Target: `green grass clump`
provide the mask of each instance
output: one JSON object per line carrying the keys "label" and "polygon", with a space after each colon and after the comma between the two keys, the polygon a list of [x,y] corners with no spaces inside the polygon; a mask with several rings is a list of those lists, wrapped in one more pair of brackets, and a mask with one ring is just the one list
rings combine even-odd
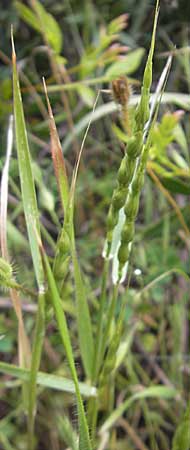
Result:
{"label": "green grass clump", "polygon": [[[158,450],[189,448],[189,406],[184,416],[183,376],[182,343],[181,338],[187,298],[184,292],[183,301],[169,302],[167,295],[168,289],[172,300],[179,276],[184,283],[189,283],[186,266],[171,243],[174,235],[189,247],[189,220],[187,207],[182,208],[172,194],[172,188],[185,195],[189,193],[188,181],[190,177],[187,154],[187,142],[180,121],[182,114],[174,112],[163,114],[160,123],[158,113],[165,103],[164,91],[171,62],[171,57],[162,71],[155,94],[151,94],[153,73],[153,62],[160,1],[156,2],[152,36],[139,96],[131,94],[130,83],[139,83],[126,77],[139,68],[145,49],[138,48],[126,54],[127,47],[117,42],[121,32],[121,39],[125,38],[124,32],[128,17],[124,13],[95,33],[96,38],[92,43],[89,27],[84,23],[85,50],[83,49],[78,26],[82,18],[71,14],[72,32],[80,56],[78,64],[68,69],[66,58],[62,56],[63,38],[60,25],[38,0],[30,0],[26,6],[16,0],[15,5],[17,13],[46,45],[37,47],[36,53],[45,54],[45,76],[43,86],[37,74],[30,73],[28,79],[17,63],[12,31],[13,99],[15,134],[16,160],[6,159],[1,197],[1,234],[0,281],[10,313],[0,318],[0,350],[8,356],[0,361],[0,371],[4,376],[1,383],[3,393],[9,391],[7,412],[0,425],[0,441],[6,450],[36,449],[107,450],[122,449]],[[94,84],[111,83],[118,105],[113,104],[97,106],[99,94],[95,100]],[[120,129],[116,124],[112,129],[99,120],[112,112],[121,113]],[[26,126],[24,110],[25,102],[31,114],[36,113],[36,119]],[[10,221],[7,213],[8,173],[11,193]],[[20,87],[21,77],[32,97],[34,103],[27,105],[27,92]],[[112,147],[110,171],[108,161],[108,141]],[[102,158],[93,155],[98,141]],[[15,252],[19,268],[8,255]],[[117,83],[121,83],[126,92],[117,92]],[[83,140],[79,145],[78,136],[86,128]],[[84,148],[89,146],[87,157],[81,159]],[[6,333],[10,323],[15,323],[11,334]],[[97,133],[88,133],[92,122]],[[119,151],[121,140],[124,144],[122,157]],[[7,232],[10,240],[10,252],[6,243]],[[183,418],[174,435],[179,416]],[[55,2],[55,12],[63,7]],[[72,12],[70,3],[66,2],[65,8]],[[42,154],[35,149],[39,145],[43,147]],[[174,414],[173,407],[179,409],[179,415]],[[62,144],[58,133],[65,135]],[[18,327],[17,340],[12,336]],[[174,210],[168,212],[167,201]],[[176,150],[176,144],[180,145],[180,155]],[[12,305],[16,314],[16,325],[12,310]],[[10,292],[11,304],[6,293]],[[46,142],[50,134],[50,145]],[[179,376],[177,359],[181,371]],[[77,115],[78,123],[73,123]]]}

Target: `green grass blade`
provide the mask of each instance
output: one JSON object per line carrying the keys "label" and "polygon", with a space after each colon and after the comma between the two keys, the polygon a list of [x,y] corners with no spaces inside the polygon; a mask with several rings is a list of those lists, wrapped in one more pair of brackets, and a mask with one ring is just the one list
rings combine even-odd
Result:
{"label": "green grass blade", "polygon": [[76,252],[74,247],[72,250],[72,256],[74,271],[75,286],[75,290],[77,310],[77,315],[78,329],[80,345],[81,354],[86,374],[91,379],[92,374],[92,370],[94,355],[94,345],[92,332],[92,328],[88,305],[86,296],[85,287],[77,257]]}
{"label": "green grass blade", "polygon": [[189,450],[190,446],[190,403],[189,403],[186,411],[177,428],[174,437],[172,445],[172,450]]}
{"label": "green grass blade", "polygon": [[40,363],[43,343],[44,334],[45,326],[45,294],[41,291],[38,298],[38,308],[36,320],[34,339],[32,351],[31,368],[30,374],[29,397],[28,415],[29,423],[29,449],[33,449],[34,445],[33,444],[33,436],[35,415],[36,403],[36,391],[37,375]]}
{"label": "green grass blade", "polygon": [[75,386],[75,390],[77,399],[78,416],[79,430],[79,450],[91,450],[91,446],[88,428],[83,404],[81,396],[77,374],[75,366],[71,343],[69,333],[65,316],[53,274],[46,255],[42,247],[42,256],[45,270],[47,278],[53,306],[59,330],[60,336],[64,346],[68,362],[73,380]]}
{"label": "green grass blade", "polygon": [[36,231],[40,232],[39,216],[38,211],[35,190],[31,165],[31,161],[27,136],[23,109],[16,63],[16,57],[13,39],[12,41],[13,81],[14,107],[15,130],[16,134],[16,143],[18,159],[21,188],[23,205],[30,245],[33,261],[35,273],[38,285],[39,286],[43,285],[44,279],[43,268],[40,253],[36,236]]}
{"label": "green grass blade", "polygon": [[190,278],[189,277],[182,269],[178,268],[173,268],[163,273],[154,279],[149,283],[139,292],[134,296],[135,300],[138,299],[151,289],[158,283],[165,279],[165,278],[169,277],[174,274],[177,274],[184,278],[188,283],[190,282]]}
{"label": "green grass blade", "polygon": [[111,64],[104,75],[110,80],[116,79],[116,78],[121,76],[122,75],[127,75],[132,73],[136,71],[138,68],[144,55],[144,50],[143,48],[139,48],[133,51],[132,51],[126,55],[122,59]]}
{"label": "green grass blade", "polygon": [[135,400],[140,400],[144,399],[145,400],[149,398],[168,399],[173,399],[177,398],[178,394],[178,392],[175,388],[161,385],[156,385],[158,386],[152,386],[141,390],[130,397],[124,402],[119,405],[108,418],[104,423],[100,431],[102,433],[104,433],[110,429],[115,423],[132,404]]}
{"label": "green grass blade", "polygon": [[[75,386],[72,380],[66,378],[59,375],[50,374],[43,372],[39,371],[37,375],[37,384],[46,388],[57,390],[73,394],[75,391]],[[30,372],[28,369],[24,369],[14,365],[2,362],[0,362],[0,373],[3,373],[19,379],[23,381],[29,381],[30,376]],[[79,387],[81,395],[87,398],[96,396],[96,388],[88,385],[86,383],[80,382]]]}
{"label": "green grass blade", "polygon": [[40,225],[36,198],[33,175],[31,165],[31,161],[25,123],[23,108],[16,62],[16,55],[14,47],[13,34],[12,37],[12,51],[13,73],[14,116],[15,120],[16,142],[22,197],[24,211],[30,246],[33,262],[36,278],[39,290],[39,299],[34,338],[32,351],[30,379],[29,383],[28,406],[28,450],[33,450],[34,446],[34,424],[36,408],[36,379],[41,357],[44,331],[44,319],[45,315],[44,308],[44,274],[42,261],[37,238],[37,231],[40,235]]}
{"label": "green grass blade", "polygon": [[149,118],[149,106],[150,94],[150,90],[152,83],[152,69],[153,57],[155,45],[156,30],[157,26],[159,10],[159,0],[157,0],[154,21],[151,43],[151,44],[146,64],[144,72],[142,89],[141,90],[141,98],[140,103],[137,109],[136,118],[137,128],[142,129],[143,129],[145,125]]}
{"label": "green grass blade", "polygon": [[[45,9],[41,3],[37,1],[33,2],[34,8],[33,6],[34,12],[20,1],[16,1],[15,4],[17,10],[21,18],[30,26],[41,34],[45,33],[47,41],[56,53],[60,53],[62,46],[62,33],[57,22],[51,14],[47,13]],[[46,26],[42,27],[42,24],[46,24]]]}
{"label": "green grass blade", "polygon": [[65,220],[68,231],[68,235],[70,236],[71,248],[71,252],[74,270],[75,290],[77,309],[77,321],[79,337],[80,349],[83,362],[86,374],[91,380],[92,374],[94,355],[94,347],[91,318],[89,311],[88,302],[86,294],[84,282],[81,271],[77,256],[76,248],[75,243],[75,236],[73,223],[74,205],[74,201],[76,184],[79,167],[82,154],[87,135],[91,125],[91,123],[99,97],[99,93],[98,93],[95,100],[93,107],[91,119],[89,121],[83,138],[78,156],[75,165],[73,172],[71,187],[70,192],[70,200],[68,206],[67,215]]}

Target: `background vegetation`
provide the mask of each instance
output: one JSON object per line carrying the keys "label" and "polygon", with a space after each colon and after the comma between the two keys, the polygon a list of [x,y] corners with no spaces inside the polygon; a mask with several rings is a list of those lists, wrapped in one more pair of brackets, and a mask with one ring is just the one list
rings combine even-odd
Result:
{"label": "background vegetation", "polygon": [[[130,277],[119,288],[118,300],[106,334],[105,360],[99,380],[91,378],[92,386],[98,386],[98,406],[91,396],[88,357],[85,353],[85,342],[93,351],[87,317],[77,312],[75,297],[77,281],[81,285],[80,273],[82,272],[90,313],[93,335],[97,334],[103,265],[102,253],[106,234],[106,222],[118,171],[125,150],[126,134],[121,121],[119,111],[111,93],[102,92],[99,97],[85,143],[76,186],[74,219],[77,251],[81,272],[76,265],[74,243],[71,264],[69,253],[64,267],[54,257],[60,249],[56,243],[60,236],[64,217],[62,205],[69,197],[60,199],[52,162],[47,107],[42,78],[46,79],[48,93],[64,155],[69,184],[84,134],[89,122],[98,91],[110,89],[110,82],[122,74],[128,75],[132,87],[131,104],[138,102],[148,51],[150,47],[155,8],[154,1],[124,0],[40,1],[42,18],[35,10],[36,1],[25,2],[1,1],[0,20],[0,86],[1,170],[5,164],[9,118],[13,109],[12,74],[10,30],[13,25],[19,75],[30,151],[40,217],[42,240],[52,268],[62,302],[61,311],[53,312],[49,297],[57,298],[45,254],[41,253],[49,288],[45,317],[37,313],[36,280],[40,282],[40,263],[34,271],[26,228],[28,198],[21,194],[20,181],[22,169],[18,164],[15,142],[9,170],[8,220],[7,224],[8,244],[11,266],[0,266],[1,285],[0,346],[1,395],[0,406],[0,448],[7,450],[16,449],[77,449],[77,413],[81,419],[80,397],[76,400],[73,386],[67,385],[73,360],[66,341],[67,330],[62,339],[63,319],[61,325],[55,319],[65,311],[79,380],[85,382],[80,389],[86,401],[87,418],[95,449],[186,450],[190,448],[188,429],[189,413],[187,408],[189,397],[189,275],[190,222],[189,205],[190,183],[189,154],[190,129],[189,114],[190,67],[189,36],[190,6],[186,1],[161,1],[153,68],[153,80],[151,91],[155,91],[168,56],[173,55],[172,64],[156,122],[151,132],[151,144],[144,186],[142,190],[131,261]],[[30,397],[28,408],[28,371],[18,368],[18,318],[12,305],[10,292],[12,276],[20,286],[25,331],[32,344],[37,336],[36,349],[40,348],[41,335],[34,332],[37,317],[44,323],[45,331],[37,392],[38,402],[34,438],[30,419],[27,427],[26,408],[32,416],[35,408],[35,388],[33,408]],[[123,314],[118,346],[113,349],[121,309]],[[105,287],[107,298],[111,298],[111,271]],[[181,418],[182,433],[173,440],[176,428]],[[32,227],[34,248],[36,244],[36,233]],[[84,439],[81,449],[90,448]],[[20,133],[23,124],[19,122],[16,132]],[[93,410],[97,407],[97,417],[93,418]],[[85,423],[79,421],[85,435]],[[50,373],[60,378],[45,377]],[[29,364],[26,360],[21,364],[26,368]],[[20,101],[15,97],[18,110]],[[79,290],[79,297],[83,296],[83,291]],[[81,356],[81,344],[84,352]]]}

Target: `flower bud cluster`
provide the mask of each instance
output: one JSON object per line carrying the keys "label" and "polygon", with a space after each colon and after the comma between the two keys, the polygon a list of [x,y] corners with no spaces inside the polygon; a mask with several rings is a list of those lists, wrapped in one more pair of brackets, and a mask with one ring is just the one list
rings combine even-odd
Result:
{"label": "flower bud cluster", "polygon": [[137,215],[139,207],[139,201],[141,192],[144,182],[144,171],[146,162],[146,158],[143,156],[147,154],[146,152],[146,148],[144,148],[142,157],[134,174],[133,179],[131,183],[126,202],[124,208],[125,218],[125,222],[121,233],[121,237],[120,246],[118,251],[119,269],[119,276],[121,276],[123,266],[124,266],[129,259],[135,228],[135,222]]}
{"label": "flower bud cluster", "polygon": [[143,145],[142,138],[142,133],[138,130],[129,140],[127,146],[127,151],[124,157],[121,162],[118,172],[117,182],[117,186],[114,190],[110,207],[108,214],[107,221],[107,231],[108,253],[108,257],[111,243],[113,231],[118,221],[119,210],[125,205],[127,196],[128,196],[129,187],[132,181],[138,158],[142,150]]}
{"label": "flower bud cluster", "polygon": [[[106,257],[113,256],[113,279],[115,283],[123,280],[126,273],[127,264],[129,260],[134,234],[135,222],[139,207],[139,200],[141,191],[144,181],[144,174],[148,153],[148,137],[145,133],[147,123],[149,119],[149,109],[150,89],[152,81],[152,62],[155,39],[155,32],[157,20],[157,14],[155,17],[154,27],[151,45],[144,73],[143,84],[141,91],[141,99],[134,116],[133,129],[127,145],[126,154],[121,163],[118,173],[117,186],[114,191],[108,216],[107,223],[107,239],[104,253]],[[114,230],[118,231],[116,225],[118,224],[119,212],[122,207],[124,211],[125,217],[124,226],[122,223],[122,229],[117,236],[117,240],[118,244],[115,248],[115,254],[112,254],[112,240],[114,243]]]}

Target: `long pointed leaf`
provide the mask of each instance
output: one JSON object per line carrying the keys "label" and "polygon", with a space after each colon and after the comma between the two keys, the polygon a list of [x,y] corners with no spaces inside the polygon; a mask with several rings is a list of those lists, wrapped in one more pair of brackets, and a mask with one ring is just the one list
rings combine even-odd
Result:
{"label": "long pointed leaf", "polygon": [[80,392],[79,384],[73,356],[72,348],[69,333],[65,316],[55,281],[54,277],[49,264],[48,259],[42,247],[41,248],[42,256],[45,270],[47,278],[53,306],[59,330],[60,336],[62,340],[65,350],[68,362],[73,380],[75,386],[75,390],[77,399],[78,417],[79,427],[79,450],[91,450],[91,446],[89,434],[88,427],[83,404]]}
{"label": "long pointed leaf", "polygon": [[[43,372],[38,372],[37,377],[37,384],[44,387],[70,393],[75,393],[75,386],[72,380],[65,378],[60,375],[56,375]],[[29,380],[30,373],[28,369],[24,369],[14,365],[2,362],[0,362],[0,373],[3,373],[19,379],[25,381]],[[96,397],[96,388],[88,385],[82,382],[83,383],[79,383],[80,392],[82,396],[89,397]]]}
{"label": "long pointed leaf", "polygon": [[16,144],[18,157],[19,171],[23,204],[29,240],[37,282],[39,287],[43,285],[44,279],[43,268],[40,253],[36,236],[36,231],[40,232],[39,216],[38,212],[34,182],[31,165],[31,159],[30,155],[25,122],[23,109],[16,63],[16,56],[13,39],[12,42],[13,82],[14,106],[15,132],[16,132]]}
{"label": "long pointed leaf", "polygon": [[32,353],[28,400],[28,450],[33,450],[34,446],[34,424],[36,408],[36,384],[37,374],[40,363],[42,348],[45,323],[44,282],[44,274],[42,261],[38,243],[36,230],[40,235],[40,225],[33,176],[25,122],[17,70],[16,59],[16,55],[14,46],[13,35],[12,36],[12,52],[13,74],[14,113],[15,122],[16,140],[20,179],[23,205],[30,246],[33,262],[36,278],[39,290],[39,299]]}
{"label": "long pointed leaf", "polygon": [[178,392],[175,388],[161,385],[156,385],[158,386],[151,386],[147,388],[141,390],[130,397],[124,402],[119,405],[108,418],[103,425],[100,431],[102,433],[104,433],[112,427],[115,423],[122,415],[131,405],[135,400],[148,399],[148,398],[169,399],[173,399],[177,398],[178,394]]}

